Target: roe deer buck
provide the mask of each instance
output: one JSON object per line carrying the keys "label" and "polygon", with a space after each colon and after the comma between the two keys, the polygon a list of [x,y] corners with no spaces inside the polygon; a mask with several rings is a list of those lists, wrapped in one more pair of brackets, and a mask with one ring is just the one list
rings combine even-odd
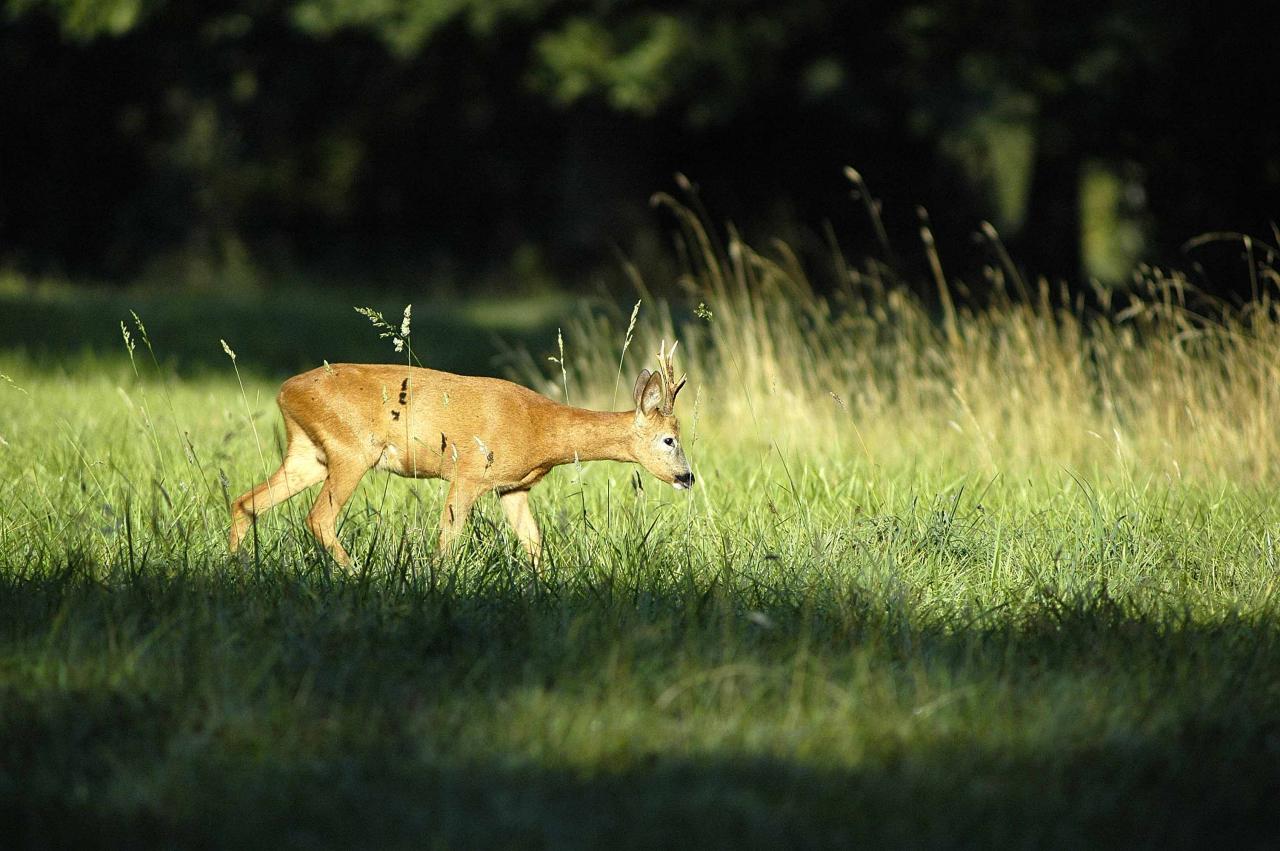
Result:
{"label": "roe deer buck", "polygon": [[336,520],[366,472],[374,467],[407,477],[447,479],[451,482],[441,518],[439,540],[442,553],[456,541],[477,497],[496,489],[507,518],[533,562],[541,556],[541,535],[529,508],[528,493],[553,467],[577,461],[610,460],[638,463],[661,480],[685,490],[695,482],[681,444],[673,405],[686,378],[676,381],[672,361],[676,343],[668,353],[664,344],[658,355],[659,372],[641,371],[633,389],[635,411],[599,412],[563,405],[509,381],[392,365],[333,364],[298,375],[284,382],[277,399],[285,424],[287,445],[280,468],[262,483],[233,501],[229,546],[234,553],[258,515],[317,483],[324,483],[306,521],[309,530],[340,565],[350,566],[351,558],[336,536]]}

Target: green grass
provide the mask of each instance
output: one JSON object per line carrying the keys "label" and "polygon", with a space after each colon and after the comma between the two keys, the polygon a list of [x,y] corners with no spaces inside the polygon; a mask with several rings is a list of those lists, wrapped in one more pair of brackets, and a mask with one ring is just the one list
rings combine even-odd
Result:
{"label": "green grass", "polygon": [[[649,298],[624,368],[630,377],[678,326],[691,378],[680,405],[699,487],[682,495],[619,464],[561,468],[533,493],[549,556],[540,575],[529,570],[493,501],[484,502],[458,559],[440,559],[433,545],[443,486],[370,474],[350,506],[340,532],[361,567],[350,576],[329,563],[302,531],[305,495],[263,519],[244,562],[225,553],[226,503],[278,461],[281,437],[271,401],[295,331],[330,355],[294,321],[209,301],[228,324],[186,325],[159,300],[140,308],[162,367],[138,344],[131,367],[116,325],[128,309],[109,298],[62,329],[104,343],[0,353],[0,575],[0,832],[8,845],[563,846],[1261,846],[1274,839],[1280,808],[1280,623],[1275,536],[1280,517],[1270,376],[1280,327],[1270,312],[1198,321],[1154,298],[1127,319],[1035,303],[960,314],[950,337],[901,291],[857,280],[833,303],[813,296],[795,276],[758,258],[756,267],[718,260],[690,273],[714,318],[676,325],[665,306]],[[627,311],[596,310],[565,324],[570,398],[604,406],[612,393]],[[350,307],[314,300],[299,310],[348,346],[373,346],[369,360],[396,357]],[[475,340],[481,308],[456,307],[453,326],[429,326],[425,304],[414,305],[414,348]],[[520,360],[527,381],[555,393],[560,367]],[[535,352],[555,350],[555,328],[528,329]],[[237,349],[244,393],[217,341],[223,336]]]}
{"label": "green grass", "polygon": [[130,310],[140,314],[153,334],[156,352],[166,366],[186,375],[222,370],[228,365],[218,339],[225,338],[245,357],[241,367],[255,374],[284,377],[327,360],[363,362],[387,358],[390,351],[351,310],[372,300],[377,308],[397,317],[405,302],[417,300],[415,347],[422,359],[442,369],[470,374],[499,374],[512,350],[544,345],[574,298],[550,294],[515,298],[483,297],[473,299],[393,297],[354,290],[348,293],[294,289],[259,292],[180,291],[173,293],[150,289],[133,292],[71,285],[61,280],[33,281],[0,272],[0,349],[22,353],[35,363],[65,365],[85,356],[124,358],[119,321],[130,320]]}

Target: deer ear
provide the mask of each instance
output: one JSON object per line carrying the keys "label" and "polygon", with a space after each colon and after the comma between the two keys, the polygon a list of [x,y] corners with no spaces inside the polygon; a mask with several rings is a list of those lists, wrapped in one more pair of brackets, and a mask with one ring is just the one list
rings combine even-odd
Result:
{"label": "deer ear", "polygon": [[652,373],[649,369],[643,369],[639,375],[633,389],[633,398],[636,409],[640,409],[642,404],[642,393]]}
{"label": "deer ear", "polygon": [[662,377],[657,373],[652,373],[648,377],[640,396],[639,411],[646,416],[651,416],[660,409],[664,400],[664,391]]}

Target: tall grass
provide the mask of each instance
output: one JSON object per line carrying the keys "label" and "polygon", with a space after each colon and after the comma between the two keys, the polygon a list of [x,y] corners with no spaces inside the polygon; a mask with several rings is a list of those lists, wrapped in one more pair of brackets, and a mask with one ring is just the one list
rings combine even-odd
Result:
{"label": "tall grass", "polygon": [[[669,196],[658,196],[681,222],[687,270],[677,283],[684,302],[702,305],[702,320],[664,299],[647,298],[633,353],[656,352],[661,338],[679,337],[692,385],[713,412],[702,424],[709,441],[789,447],[812,458],[859,457],[874,467],[897,471],[925,464],[1014,476],[1066,468],[1082,473],[1206,483],[1274,482],[1280,457],[1280,308],[1273,296],[1280,286],[1275,250],[1252,252],[1240,270],[1267,285],[1258,299],[1241,307],[1207,296],[1180,270],[1141,266],[1124,291],[1075,292],[1042,279],[1029,289],[1000,247],[986,273],[994,288],[985,306],[953,305],[946,280],[940,307],[875,258],[856,265],[838,254],[823,277],[837,285],[819,295],[793,251],[779,242],[764,252],[746,244],[732,227],[721,241],[710,223]],[[568,330],[574,383],[597,405],[609,398],[610,359],[617,356],[622,314],[597,311],[581,314]],[[525,369],[522,379],[551,387],[535,370]],[[637,288],[647,296],[651,289],[640,277]]]}

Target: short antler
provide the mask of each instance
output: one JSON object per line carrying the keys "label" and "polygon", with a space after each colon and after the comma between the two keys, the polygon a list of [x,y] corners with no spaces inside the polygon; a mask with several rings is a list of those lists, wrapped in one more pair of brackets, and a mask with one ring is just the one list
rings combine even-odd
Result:
{"label": "short antler", "polygon": [[673,363],[673,356],[679,341],[674,342],[668,351],[663,340],[661,344],[657,359],[664,387],[664,396],[660,411],[663,415],[669,416],[673,414],[676,396],[687,380],[687,374],[682,375],[679,381],[676,381]]}

